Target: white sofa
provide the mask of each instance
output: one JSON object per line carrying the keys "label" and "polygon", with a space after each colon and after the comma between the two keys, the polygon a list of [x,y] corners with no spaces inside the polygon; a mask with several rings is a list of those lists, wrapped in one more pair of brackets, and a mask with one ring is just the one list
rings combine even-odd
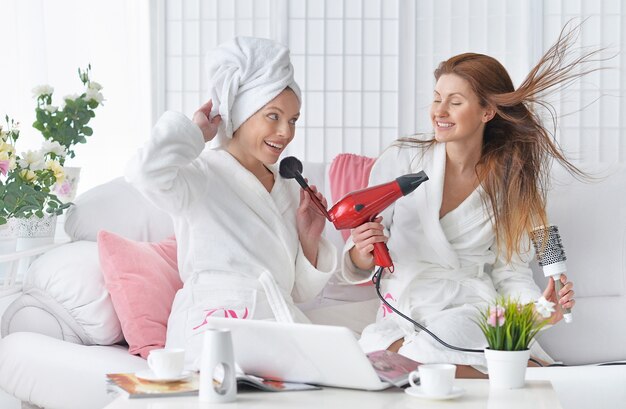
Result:
{"label": "white sofa", "polygon": [[[91,190],[78,198],[66,217],[66,232],[74,241],[41,256],[31,266],[24,281],[23,294],[8,307],[2,318],[0,348],[0,388],[24,402],[22,407],[42,407],[50,409],[101,408],[113,398],[106,393],[104,374],[112,372],[128,372],[147,368],[145,360],[129,354],[123,343],[121,329],[102,280],[95,241],[98,230],[105,229],[135,240],[158,241],[172,234],[172,226],[168,216],[152,206],[120,178]],[[577,304],[572,325],[561,324],[545,332],[540,338],[545,350],[556,359],[570,365],[626,360],[626,290],[624,286],[626,273],[626,168],[617,166],[605,178],[590,184],[582,184],[558,171],[549,206],[551,221],[559,226],[568,259],[571,279],[575,282]],[[333,279],[317,299],[303,307],[312,322],[347,326],[358,332],[373,319],[378,304],[371,287],[348,287]],[[565,408],[585,408],[579,404],[589,401],[589,390],[582,390],[576,380],[591,373],[606,397],[606,389],[619,382],[614,368],[540,368],[529,371],[529,379],[551,379]],[[322,164],[305,164],[303,174],[328,194],[327,167]],[[329,225],[325,235],[339,247],[343,244],[340,234]],[[536,268],[536,279],[542,286],[545,281],[542,273]]]}

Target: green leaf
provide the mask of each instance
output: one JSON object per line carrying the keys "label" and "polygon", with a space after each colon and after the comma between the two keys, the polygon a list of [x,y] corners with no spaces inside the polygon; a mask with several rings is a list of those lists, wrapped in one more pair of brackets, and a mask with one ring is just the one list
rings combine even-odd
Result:
{"label": "green leaf", "polygon": [[40,122],[39,121],[35,121],[32,125],[34,128],[42,132],[46,129],[45,128],[44,125]]}

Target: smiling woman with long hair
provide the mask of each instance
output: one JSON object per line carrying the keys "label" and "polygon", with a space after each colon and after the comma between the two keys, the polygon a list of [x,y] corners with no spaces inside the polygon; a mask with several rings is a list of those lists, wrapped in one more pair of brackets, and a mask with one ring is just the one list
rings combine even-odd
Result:
{"label": "smiling woman with long hair", "polygon": [[[495,59],[487,55],[472,53],[460,54],[440,63],[434,73],[436,81],[430,113],[434,138],[402,138],[386,150],[377,161],[370,176],[371,185],[391,180],[400,175],[424,170],[431,179],[412,194],[399,200],[376,219],[354,229],[344,251],[343,274],[349,282],[358,283],[371,279],[374,262],[371,253],[375,242],[387,242],[395,265],[395,272],[382,277],[381,288],[385,298],[395,300],[397,309],[423,325],[447,343],[461,348],[479,350],[487,344],[475,320],[477,310],[500,295],[528,303],[543,297],[566,308],[575,306],[573,284],[562,275],[563,288],[556,297],[552,279],[542,293],[534,281],[528,264],[533,256],[528,234],[536,227],[549,224],[546,212],[546,196],[551,162],[556,161],[577,176],[586,176],[566,159],[534,108],[538,105],[549,106],[544,99],[546,95],[593,70],[588,68],[600,50],[593,50],[572,59],[572,48],[581,27],[566,25],[556,42],[543,56],[519,87],[515,88],[505,68]],[[420,362],[448,362],[461,365],[458,376],[481,375],[468,365],[485,372],[484,354],[449,349],[439,344],[429,335],[395,313],[384,314],[381,308],[376,322],[365,329],[360,341],[366,351],[389,348]],[[531,351],[535,357],[551,361],[536,343]],[[563,313],[558,307],[551,317],[552,324],[560,321]]]}

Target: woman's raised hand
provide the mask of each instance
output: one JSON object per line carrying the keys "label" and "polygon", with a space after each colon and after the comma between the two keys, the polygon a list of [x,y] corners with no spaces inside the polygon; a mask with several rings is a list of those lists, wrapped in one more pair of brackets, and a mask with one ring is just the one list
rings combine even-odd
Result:
{"label": "woman's raised hand", "polygon": [[[300,188],[300,204],[298,208],[296,217],[298,232],[302,242],[302,240],[312,239],[319,241],[320,238],[325,225],[326,218],[315,205],[308,191]],[[328,206],[325,198],[317,189],[315,185],[310,185],[311,190],[326,209],[327,205]]]}
{"label": "woman's raised hand", "polygon": [[207,142],[213,139],[217,133],[218,127],[221,120],[221,116],[217,115],[210,119],[210,114],[213,105],[212,100],[210,100],[202,105],[194,114],[192,120],[200,129],[202,132],[205,142]]}
{"label": "woman's raised hand", "polygon": [[372,253],[374,249],[374,243],[382,242],[386,243],[388,239],[384,234],[384,228],[381,222],[383,217],[379,216],[372,221],[364,223],[351,231],[351,236],[355,246],[350,251],[350,256],[354,264],[361,269],[371,269],[374,265],[374,258]]}

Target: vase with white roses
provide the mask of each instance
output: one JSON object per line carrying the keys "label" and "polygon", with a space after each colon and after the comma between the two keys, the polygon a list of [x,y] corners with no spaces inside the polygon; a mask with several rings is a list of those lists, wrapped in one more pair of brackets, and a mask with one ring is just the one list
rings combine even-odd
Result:
{"label": "vase with white roses", "polygon": [[499,297],[494,303],[479,311],[477,322],[487,341],[488,347],[485,351],[491,387],[510,389],[523,387],[524,383],[527,364],[530,357],[530,344],[542,328],[549,323],[549,319],[554,311],[554,304],[542,297],[535,303],[522,303],[511,298]]}
{"label": "vase with white roses", "polygon": [[[32,126],[40,131],[46,141],[60,145],[66,154],[58,157],[59,163],[65,166],[65,158],[75,158],[75,145],[86,142],[88,137],[93,136],[93,130],[88,124],[95,115],[95,111],[102,103],[104,99],[101,92],[102,86],[98,83],[90,79],[91,64],[84,70],[78,69],[79,78],[85,88],[80,94],[65,95],[59,105],[53,105],[53,98],[54,88],[49,85],[41,85],[32,89],[33,95],[37,102],[36,111],[36,119]],[[55,187],[56,194],[65,202],[73,200],[78,180],[78,172],[81,168],[66,168],[66,177],[64,182]]]}

